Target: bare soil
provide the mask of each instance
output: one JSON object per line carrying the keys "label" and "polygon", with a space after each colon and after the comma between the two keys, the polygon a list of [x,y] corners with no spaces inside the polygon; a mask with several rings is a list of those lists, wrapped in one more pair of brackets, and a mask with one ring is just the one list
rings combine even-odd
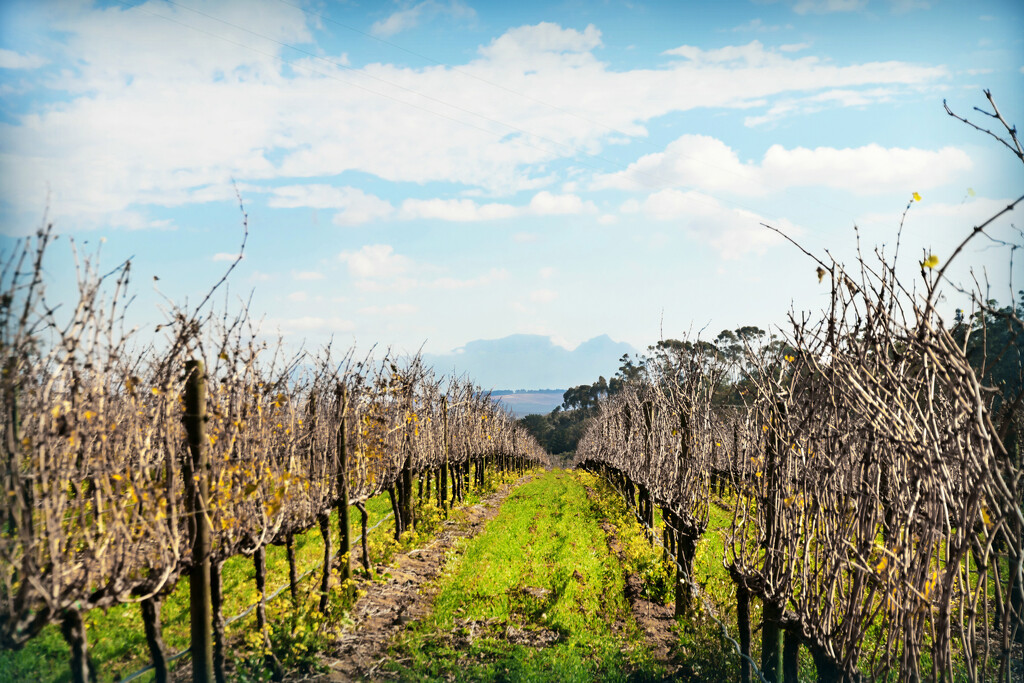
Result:
{"label": "bare soil", "polygon": [[[645,633],[648,647],[655,658],[665,669],[669,678],[679,667],[675,661],[673,649],[679,638],[670,630],[674,623],[674,608],[648,599],[643,596],[643,586],[642,579],[634,573],[626,574],[625,594],[629,602],[634,619]],[[626,557],[617,535],[615,526],[606,519],[599,524],[606,535],[609,549],[625,567]],[[588,496],[594,501],[596,495],[592,488],[587,487]]]}
{"label": "bare soil", "polygon": [[[365,592],[353,608],[352,617],[355,622],[337,642],[333,650],[322,654],[328,672],[300,677],[288,677],[292,681],[320,681],[338,683],[386,678],[387,674],[378,670],[386,660],[388,643],[405,626],[429,613],[438,588],[434,581],[454,553],[460,552],[464,545],[456,545],[458,540],[474,537],[496,516],[501,504],[514,488],[527,482],[532,477],[527,476],[510,485],[506,485],[477,504],[460,509],[458,516],[445,522],[443,529],[424,548],[418,548],[398,556],[386,572],[384,581],[360,581],[359,589]],[[459,631],[467,633],[469,638],[482,625],[466,622]]]}

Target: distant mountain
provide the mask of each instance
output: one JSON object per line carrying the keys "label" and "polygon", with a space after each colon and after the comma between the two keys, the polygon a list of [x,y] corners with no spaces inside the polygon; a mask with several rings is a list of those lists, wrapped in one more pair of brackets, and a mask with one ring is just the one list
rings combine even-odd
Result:
{"label": "distant mountain", "polygon": [[539,335],[515,334],[500,339],[472,341],[448,354],[424,354],[424,361],[440,373],[464,374],[485,389],[501,387],[528,389],[568,387],[595,382],[599,376],[610,377],[617,371],[622,354],[633,354],[637,351],[629,344],[614,341],[606,335],[596,337],[581,344],[571,351],[555,344],[547,337]]}
{"label": "distant mountain", "polygon": [[520,417],[531,414],[545,414],[549,413],[563,402],[564,390],[525,391],[521,390],[513,392],[497,390],[491,392],[491,396],[511,411],[515,416]]}

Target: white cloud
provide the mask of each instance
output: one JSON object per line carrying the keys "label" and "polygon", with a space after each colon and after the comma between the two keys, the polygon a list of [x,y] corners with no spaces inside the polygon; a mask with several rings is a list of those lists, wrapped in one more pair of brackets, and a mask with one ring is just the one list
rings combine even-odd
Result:
{"label": "white cloud", "polygon": [[353,330],[355,325],[350,321],[336,317],[301,316],[289,318],[269,318],[264,321],[264,327],[274,330],[279,330],[282,334],[327,333],[347,332]]}
{"label": "white cloud", "polygon": [[745,32],[749,31],[758,32],[773,32],[784,29],[793,29],[792,25],[773,25],[765,24],[763,20],[759,18],[755,18],[744,24],[736,26],[731,29],[734,32]]}
{"label": "white cloud", "polygon": [[811,47],[812,44],[807,42],[800,43],[784,44],[779,46],[779,51],[787,53],[797,52],[805,50]]}
{"label": "white cloud", "polygon": [[518,232],[513,235],[512,238],[514,242],[523,244],[528,243],[532,243],[536,242],[538,238],[537,235],[532,233]]}
{"label": "white cloud", "polygon": [[598,209],[590,202],[585,202],[579,197],[572,194],[554,195],[546,191],[541,191],[531,199],[529,206],[529,213],[540,216],[545,215],[564,215],[590,213],[596,213]]}
{"label": "white cloud", "polygon": [[556,269],[552,267],[542,267],[538,272],[539,277],[542,279],[550,279],[556,273]]}
{"label": "white cloud", "polygon": [[394,253],[393,247],[384,244],[366,245],[357,252],[343,252],[339,255],[339,259],[347,264],[350,273],[353,277],[363,279],[389,279],[402,275],[409,271],[413,262],[407,257]]}
{"label": "white cloud", "polygon": [[867,0],[798,0],[793,6],[793,11],[801,15],[810,13],[817,14],[858,11],[867,6]]}
{"label": "white cloud", "polygon": [[343,226],[356,225],[376,220],[382,220],[391,217],[395,208],[385,200],[352,187],[337,187],[320,184],[277,187],[272,190],[272,195],[268,202],[268,206],[284,208],[305,207],[317,209],[338,209],[331,222],[336,225]]}
{"label": "white cloud", "polygon": [[756,196],[793,187],[831,187],[862,195],[887,192],[897,188],[930,188],[950,182],[959,174],[972,168],[971,158],[959,148],[945,147],[935,151],[912,148],[886,148],[876,144],[844,149],[822,147],[786,149],[780,145],[770,146],[759,163],[741,161],[735,151],[717,139],[700,135],[684,135],[668,145],[664,152],[646,155],[622,171],[597,177],[594,182],[594,189],[648,190],[663,187],[694,187],[706,192]]}
{"label": "white cloud", "polygon": [[221,252],[213,255],[211,259],[215,262],[221,262],[234,261],[239,258],[240,254],[236,253]]}
{"label": "white cloud", "polygon": [[24,55],[8,49],[0,48],[0,69],[37,69],[47,64],[49,60],[39,56],[28,54]]}
{"label": "white cloud", "polygon": [[304,302],[308,300],[308,294],[303,291],[297,291],[291,293],[286,297],[288,301],[299,303]]}
{"label": "white cloud", "polygon": [[501,63],[524,62],[535,65],[549,60],[556,55],[584,55],[601,46],[601,32],[594,25],[589,25],[581,32],[574,29],[564,29],[556,23],[543,22],[536,25],[519,27],[511,29],[488,45],[479,49],[480,54],[490,60]]}
{"label": "white cloud", "polygon": [[483,287],[508,278],[508,270],[501,268],[492,268],[485,274],[477,278],[463,279],[459,279],[448,277],[438,278],[429,283],[429,286],[439,289],[448,290],[452,290]]}
{"label": "white cloud", "polygon": [[538,303],[548,303],[555,300],[558,296],[557,292],[549,289],[539,289],[531,291],[529,297],[531,301]]}
{"label": "white cloud", "polygon": [[555,195],[545,190],[535,194],[527,206],[517,206],[505,203],[486,203],[482,204],[470,199],[408,199],[403,202],[398,217],[405,220],[426,219],[436,219],[457,222],[470,222],[499,220],[529,215],[536,216],[596,213],[597,209],[592,202],[584,201],[578,196],[570,194]]}
{"label": "white cloud", "polygon": [[749,210],[724,206],[718,200],[698,192],[666,189],[652,194],[642,201],[630,200],[624,203],[621,209],[624,214],[641,213],[652,220],[675,223],[694,239],[714,246],[725,259],[735,258],[750,251],[763,251],[767,246],[779,243],[780,237],[760,225],[767,221],[791,235],[800,235],[800,229],[784,219],[771,221]]}
{"label": "white cloud", "polygon": [[858,194],[880,193],[902,187],[911,192],[913,187],[925,188],[938,186],[952,181],[959,173],[972,169],[972,161],[964,151],[953,147],[945,147],[935,151],[912,148],[885,148],[874,143],[863,147],[848,149],[820,148],[810,149],[804,148],[786,149],[777,144],[770,147],[765,154],[762,164],[766,187],[773,188],[783,187],[822,186],[848,190]]}
{"label": "white cloud", "polygon": [[359,309],[359,313],[372,316],[393,316],[408,315],[417,312],[417,307],[410,304],[400,304],[402,303],[382,306],[370,306]]}
{"label": "white cloud", "polygon": [[[479,49],[478,57],[463,65],[419,68],[376,63],[353,69],[314,58],[291,60],[278,43],[262,44],[251,35],[181,8],[152,0],[138,8],[70,6],[53,25],[66,36],[65,52],[42,55],[68,67],[52,87],[69,89],[61,104],[0,125],[0,173],[6,181],[0,196],[16,212],[37,216],[51,191],[51,216],[71,224],[152,226],[146,205],[172,206],[234,198],[230,178],[265,188],[270,181],[292,182],[356,171],[389,182],[449,182],[503,196],[526,191],[539,192],[564,180],[549,169],[552,162],[597,152],[616,139],[646,134],[644,123],[675,112],[704,108],[772,108],[780,97],[826,90],[886,89],[885,98],[897,98],[906,86],[932,85],[948,76],[948,69],[897,62],[876,62],[837,66],[811,56],[795,57],[754,43],[711,50],[683,46],[669,53],[680,58],[653,69],[615,70],[595,57],[602,35],[593,25],[579,31],[548,23],[513,28]],[[271,192],[272,206],[322,206],[335,209],[334,223],[348,225],[432,212],[449,220],[488,220],[520,214],[506,202],[459,204],[457,200],[416,200],[429,203],[398,206],[357,189],[294,185]],[[224,0],[208,12],[282,43],[303,44],[312,40],[305,14],[286,4]],[[848,96],[799,101],[770,112],[776,118],[822,107],[859,106]],[[594,211],[568,194],[533,197],[541,211]],[[861,93],[867,103],[885,100]]]}
{"label": "white cloud", "polygon": [[518,212],[515,206],[501,203],[479,204],[471,199],[408,199],[403,202],[400,213],[400,217],[407,220],[420,219],[437,219],[458,222],[463,222],[501,219],[514,217]]}
{"label": "white cloud", "polygon": [[316,271],[292,271],[291,275],[294,280],[301,281],[310,281],[321,280],[325,278],[323,273]]}
{"label": "white cloud", "polygon": [[447,15],[454,19],[473,19],[477,16],[474,10],[458,0],[451,0],[447,3],[436,2],[435,0],[427,0],[398,11],[372,25],[370,31],[373,35],[388,37],[413,28],[420,24],[423,19],[443,15]]}

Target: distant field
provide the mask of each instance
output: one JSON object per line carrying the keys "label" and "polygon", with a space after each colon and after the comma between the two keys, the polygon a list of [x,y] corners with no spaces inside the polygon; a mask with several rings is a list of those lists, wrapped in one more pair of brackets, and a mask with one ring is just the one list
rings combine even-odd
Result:
{"label": "distant field", "polygon": [[514,412],[516,416],[520,417],[530,414],[547,414],[562,403],[564,390],[547,390],[531,392],[493,392],[490,396]]}

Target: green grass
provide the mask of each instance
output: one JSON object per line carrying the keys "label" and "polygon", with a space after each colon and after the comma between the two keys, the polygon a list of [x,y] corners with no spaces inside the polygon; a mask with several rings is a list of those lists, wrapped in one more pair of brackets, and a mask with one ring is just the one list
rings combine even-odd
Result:
{"label": "green grass", "polygon": [[[432,612],[401,635],[393,646],[388,666],[403,680],[519,681],[659,680],[663,673],[648,651],[625,598],[622,568],[617,559],[609,554],[605,535],[598,524],[602,514],[589,499],[577,475],[552,470],[513,492],[483,533],[465,545],[464,554],[453,556],[442,577]],[[511,629],[536,642],[557,641],[542,648],[516,642],[507,636]]]}
{"label": "green grass", "polygon": [[[118,605],[106,611],[94,610],[85,615],[90,655],[102,682],[117,680],[149,665],[150,657],[144,634],[140,610],[136,604]],[[69,649],[56,625],[51,625],[19,651],[0,651],[0,681],[32,681],[60,683],[70,680]],[[229,618],[256,602],[255,571],[251,557],[237,556],[225,562],[222,571],[224,591],[224,617]],[[168,655],[187,647],[189,640],[189,584],[187,576],[180,580],[162,604],[163,633]],[[438,519],[436,508],[428,504],[419,532],[405,535],[402,545],[395,541],[393,523],[389,520],[369,534],[371,564],[387,563],[402,547],[409,546],[436,527]],[[320,531],[316,527],[294,537],[296,559],[299,575],[310,569],[317,569],[303,584],[310,589],[319,582],[323,548]],[[268,594],[288,582],[288,567],[285,547],[269,545],[266,552]],[[367,501],[368,523],[371,527],[391,511],[389,497],[384,494]],[[268,619],[286,620],[290,602],[287,590],[268,608]],[[228,626],[228,636],[253,627],[256,617],[252,615]],[[361,532],[359,512],[353,507],[350,511],[352,538],[357,540]],[[336,512],[331,514],[332,548],[337,549],[339,541]],[[361,550],[358,544],[352,550],[353,568],[360,568]],[[475,500],[480,492],[467,492],[467,500]],[[148,674],[138,680],[151,681],[152,675]]]}

